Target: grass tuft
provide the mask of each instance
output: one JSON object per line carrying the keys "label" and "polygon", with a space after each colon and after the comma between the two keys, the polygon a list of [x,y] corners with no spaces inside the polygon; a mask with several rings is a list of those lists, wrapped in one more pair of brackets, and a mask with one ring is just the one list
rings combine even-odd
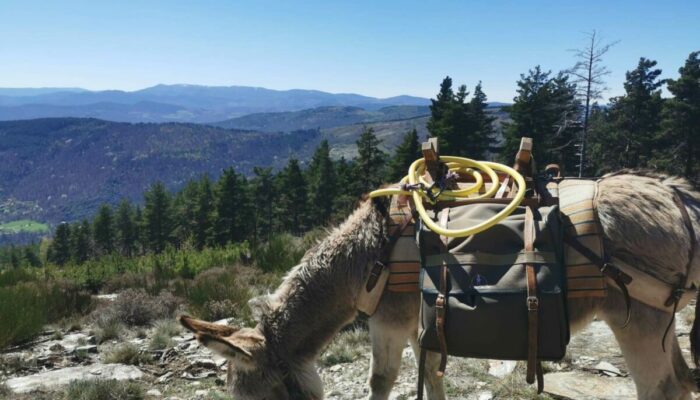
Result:
{"label": "grass tuft", "polygon": [[361,329],[352,329],[341,333],[334,340],[325,350],[320,359],[320,363],[325,366],[331,366],[337,364],[353,362],[359,357],[366,353],[366,346],[369,342],[369,335],[368,331]]}
{"label": "grass tuft", "polygon": [[145,398],[145,390],[139,383],[133,382],[110,380],[84,380],[80,381],[75,381],[71,382],[65,391],[63,398],[67,400],[141,400]]}
{"label": "grass tuft", "polygon": [[105,363],[115,363],[139,366],[138,365],[151,363],[152,359],[149,355],[144,354],[134,345],[130,343],[125,343],[117,346],[105,355],[104,360]]}

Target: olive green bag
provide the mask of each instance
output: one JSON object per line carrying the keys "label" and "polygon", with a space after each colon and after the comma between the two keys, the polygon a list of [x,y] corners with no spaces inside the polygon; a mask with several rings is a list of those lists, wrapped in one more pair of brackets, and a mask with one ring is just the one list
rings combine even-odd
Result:
{"label": "olive green bag", "polygon": [[[445,367],[446,354],[454,356],[511,360],[528,360],[528,383],[534,381],[535,367],[539,370],[536,376],[541,377],[540,360],[558,360],[564,357],[569,338],[569,329],[566,312],[565,277],[561,228],[557,205],[531,210],[529,226],[526,222],[526,207],[518,207],[514,213],[491,228],[467,238],[448,238],[437,235],[422,224],[418,233],[422,265],[420,279],[422,298],[419,339],[422,349],[443,353],[442,371]],[[459,229],[477,224],[492,217],[504,208],[503,204],[468,204],[432,212],[435,221],[449,229]],[[531,228],[531,249],[527,249],[526,229]],[[528,284],[528,265],[531,269],[533,284]]]}

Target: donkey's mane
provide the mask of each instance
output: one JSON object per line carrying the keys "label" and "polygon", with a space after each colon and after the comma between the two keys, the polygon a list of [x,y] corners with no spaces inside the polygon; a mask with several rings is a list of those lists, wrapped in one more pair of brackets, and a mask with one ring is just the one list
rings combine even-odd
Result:
{"label": "donkey's mane", "polygon": [[285,358],[285,353],[292,353],[297,357],[314,357],[338,330],[355,317],[357,296],[368,272],[367,266],[376,260],[386,241],[387,226],[384,214],[370,200],[366,200],[341,224],[330,231],[328,236],[305,254],[300,263],[287,274],[278,288],[268,299],[260,323],[266,337],[277,350]]}

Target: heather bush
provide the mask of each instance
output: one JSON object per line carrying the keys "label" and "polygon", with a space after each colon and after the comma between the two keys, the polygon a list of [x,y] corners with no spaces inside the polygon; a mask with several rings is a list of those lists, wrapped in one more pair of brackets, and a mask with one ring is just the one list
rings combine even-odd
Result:
{"label": "heather bush", "polygon": [[230,317],[249,318],[250,312],[247,306],[248,300],[252,297],[250,289],[245,284],[243,279],[239,279],[238,268],[214,268],[201,273],[192,282],[181,282],[184,286],[180,289],[185,291],[189,306],[191,312],[201,318],[208,320],[215,320]]}
{"label": "heather bush", "polygon": [[306,250],[303,240],[288,233],[273,235],[269,241],[258,246],[253,253],[253,257],[256,265],[265,272],[283,272],[288,270],[299,262]]}
{"label": "heather bush", "polygon": [[147,325],[157,319],[173,317],[175,311],[182,302],[169,292],[165,291],[161,292],[158,296],[152,296],[142,289],[127,289],[119,294],[119,296],[111,303],[105,306],[101,311],[108,318],[113,318],[129,326],[140,326]]}

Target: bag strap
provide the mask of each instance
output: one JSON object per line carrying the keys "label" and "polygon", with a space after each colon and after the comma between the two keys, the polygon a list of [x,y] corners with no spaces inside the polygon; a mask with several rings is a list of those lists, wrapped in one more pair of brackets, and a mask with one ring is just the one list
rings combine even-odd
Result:
{"label": "bag strap", "polygon": [[[445,334],[445,327],[447,300],[447,283],[449,271],[445,260],[440,266],[440,274],[439,293],[435,303],[436,309],[436,332],[441,355],[441,359],[437,374],[440,377],[444,376],[447,360],[447,346]],[[442,212],[439,223],[443,228],[447,228],[450,209],[446,208]],[[448,237],[440,237],[444,247],[443,251],[448,252]]]}
{"label": "bag strap", "polygon": [[420,351],[418,367],[418,381],[417,396],[417,400],[423,400],[424,382],[424,378],[426,359],[426,350],[423,348],[421,348]]}
{"label": "bag strap", "polygon": [[[535,382],[535,376],[537,376],[538,388],[538,393],[541,393],[543,389],[543,378],[541,364],[538,360],[538,349],[539,301],[537,294],[536,264],[525,264],[527,284],[527,299],[526,304],[528,311],[528,353],[526,377],[527,383],[531,384]],[[524,247],[526,252],[530,252],[534,251],[534,244],[536,235],[534,217],[534,213],[530,207],[526,207],[524,230]]]}

